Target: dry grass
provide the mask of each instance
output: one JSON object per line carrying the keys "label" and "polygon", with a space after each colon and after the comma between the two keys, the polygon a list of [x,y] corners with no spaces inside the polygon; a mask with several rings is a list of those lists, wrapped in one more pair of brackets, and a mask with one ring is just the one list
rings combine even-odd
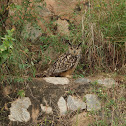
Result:
{"label": "dry grass", "polygon": [[104,1],[96,0],[94,1],[90,1],[91,7],[88,8],[84,13],[85,13],[82,18],[82,36],[84,44],[84,48],[83,55],[84,60],[82,61],[91,71],[95,70],[95,72],[102,71],[114,71],[118,72],[125,64],[126,60],[125,53],[125,44],[126,40],[125,35],[126,35],[125,28],[125,21],[124,17],[125,17],[124,1],[119,1],[115,0],[111,1]]}
{"label": "dry grass", "polygon": [[126,82],[124,83],[119,83],[119,85],[114,87],[110,89],[101,89],[97,92],[98,96],[102,99],[102,110],[99,112],[92,113],[95,115],[95,120],[96,118],[95,124],[92,126],[107,126],[105,125],[112,126],[116,126],[121,125],[119,126],[124,126],[126,122],[125,123],[126,114],[125,116],[126,111],[125,104],[126,98],[125,100],[126,94],[125,92],[126,88]]}

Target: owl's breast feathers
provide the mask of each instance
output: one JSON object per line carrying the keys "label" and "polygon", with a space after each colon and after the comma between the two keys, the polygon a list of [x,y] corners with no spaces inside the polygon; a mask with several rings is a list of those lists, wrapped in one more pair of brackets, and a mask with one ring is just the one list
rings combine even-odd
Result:
{"label": "owl's breast feathers", "polygon": [[69,73],[72,74],[72,73],[75,69],[79,61],[80,57],[79,55],[73,56],[72,54],[66,53],[62,55],[57,59],[57,60],[52,66],[51,68],[47,69],[47,71],[46,71],[49,77],[50,76],[57,76],[65,72],[70,71],[68,70],[72,71]]}

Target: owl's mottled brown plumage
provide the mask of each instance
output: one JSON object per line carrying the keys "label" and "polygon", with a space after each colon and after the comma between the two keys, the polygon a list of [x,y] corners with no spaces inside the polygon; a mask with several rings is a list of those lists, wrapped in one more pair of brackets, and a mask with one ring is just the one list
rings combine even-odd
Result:
{"label": "owl's mottled brown plumage", "polygon": [[80,48],[81,43],[78,45],[71,45],[69,42],[70,47],[69,45],[69,49],[68,52],[65,53],[60,56],[59,57],[54,64],[45,71],[44,70],[43,76],[60,76],[69,77],[74,71],[79,61],[81,53],[81,46]]}

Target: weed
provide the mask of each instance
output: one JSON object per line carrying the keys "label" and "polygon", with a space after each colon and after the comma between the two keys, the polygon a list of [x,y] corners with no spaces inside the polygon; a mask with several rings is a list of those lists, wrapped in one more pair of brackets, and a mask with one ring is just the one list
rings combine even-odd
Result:
{"label": "weed", "polygon": [[23,97],[25,97],[25,91],[23,90],[19,90],[18,92],[18,96]]}
{"label": "weed", "polygon": [[[96,122],[91,126],[102,126],[111,125],[116,126],[120,125],[123,126],[125,124],[125,120],[124,118],[125,114],[124,105],[126,99],[124,97],[125,93],[124,92],[125,88],[124,87],[123,88],[124,84],[120,84],[119,86],[112,87],[111,90],[102,88],[103,89],[99,88],[100,89],[96,90],[96,92],[101,100],[102,102],[102,108],[101,112],[99,111],[100,112],[95,112],[92,114],[96,116]],[[95,115],[100,115],[100,119],[98,116]],[[119,93],[120,92],[122,93]]]}
{"label": "weed", "polygon": [[74,93],[74,91],[70,90],[68,91],[67,92],[68,95],[73,95]]}
{"label": "weed", "polygon": [[6,61],[8,57],[9,58],[10,57],[11,59],[13,47],[13,44],[14,46],[13,41],[16,40],[12,37],[13,35],[14,29],[10,30],[7,30],[7,35],[6,35],[0,39],[4,40],[2,41],[2,45],[0,45],[0,65]]}

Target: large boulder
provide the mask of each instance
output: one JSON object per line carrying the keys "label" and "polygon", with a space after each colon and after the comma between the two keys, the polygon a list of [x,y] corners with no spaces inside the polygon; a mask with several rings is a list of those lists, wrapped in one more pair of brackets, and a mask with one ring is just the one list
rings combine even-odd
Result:
{"label": "large boulder", "polygon": [[29,98],[27,97],[22,97],[24,98],[20,98],[12,102],[11,105],[9,119],[12,121],[27,122],[30,120],[30,114],[27,110],[28,108],[31,104],[31,102]]}

